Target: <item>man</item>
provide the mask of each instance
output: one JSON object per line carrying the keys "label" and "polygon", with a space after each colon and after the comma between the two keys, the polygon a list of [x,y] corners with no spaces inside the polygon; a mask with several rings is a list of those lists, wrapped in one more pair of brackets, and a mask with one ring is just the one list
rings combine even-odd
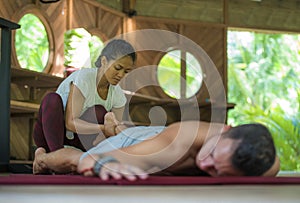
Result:
{"label": "man", "polygon": [[[66,148],[53,152],[47,154],[43,148],[38,148],[35,155],[34,168],[34,173],[43,173],[49,170],[60,173],[73,172],[77,172],[86,176],[98,175],[101,179],[106,180],[110,178],[119,179],[123,177],[129,180],[143,179],[148,177],[148,174],[175,174],[190,175],[191,171],[202,171],[211,176],[258,176],[262,175],[271,176],[275,176],[279,169],[279,161],[276,157],[275,147],[271,136],[267,128],[259,124],[251,124],[243,125],[231,128],[222,124],[201,122],[197,121],[184,121],[186,122],[175,123],[167,127],[161,129],[157,135],[150,135],[146,136],[146,140],[140,140],[140,137],[133,137],[132,140],[139,140],[119,149],[116,149],[121,146],[113,147],[109,150],[100,148],[92,153],[89,151],[84,153],[75,149]],[[139,128],[131,128],[138,133]],[[109,138],[105,141],[109,144]],[[119,134],[113,138],[118,138]],[[152,127],[149,127],[150,132]]]}

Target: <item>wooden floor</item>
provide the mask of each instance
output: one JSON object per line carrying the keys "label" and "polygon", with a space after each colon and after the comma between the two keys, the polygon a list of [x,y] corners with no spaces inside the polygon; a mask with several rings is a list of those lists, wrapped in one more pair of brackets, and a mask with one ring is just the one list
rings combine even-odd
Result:
{"label": "wooden floor", "polygon": [[257,203],[261,202],[280,203],[300,203],[300,185],[243,185],[197,186],[21,186],[0,186],[0,202],[4,203],[8,202],[19,203],[17,202],[28,203],[33,203],[37,202],[42,203],[91,203],[95,202],[102,203],[120,203],[155,203],[159,202],[168,203],[176,203],[181,202],[185,203],[194,202],[222,202],[239,203],[246,202]]}

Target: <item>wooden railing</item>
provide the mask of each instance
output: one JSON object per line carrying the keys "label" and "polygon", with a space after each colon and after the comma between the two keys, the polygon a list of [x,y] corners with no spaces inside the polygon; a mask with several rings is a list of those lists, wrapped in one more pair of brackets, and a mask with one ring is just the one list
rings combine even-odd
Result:
{"label": "wooden railing", "polygon": [[0,108],[1,106],[0,121],[1,125],[0,130],[0,170],[3,171],[8,171],[10,155],[10,82],[11,76],[10,78],[11,58],[11,40],[12,30],[20,28],[20,25],[17,24],[2,18],[0,18],[1,38],[1,46],[0,53],[1,51],[0,62]]}
{"label": "wooden railing", "polygon": [[34,96],[35,89],[39,89],[43,88],[48,90],[53,89],[55,90],[61,82],[62,82],[63,78],[55,76],[50,75],[45,73],[38,72],[20,68],[16,67],[11,67],[11,83],[21,86],[26,86],[30,89],[29,96],[30,94],[29,99],[28,101],[20,100],[10,100],[10,105],[11,115],[20,114],[37,113],[39,109],[40,104],[35,102],[34,103],[35,98],[35,94]]}

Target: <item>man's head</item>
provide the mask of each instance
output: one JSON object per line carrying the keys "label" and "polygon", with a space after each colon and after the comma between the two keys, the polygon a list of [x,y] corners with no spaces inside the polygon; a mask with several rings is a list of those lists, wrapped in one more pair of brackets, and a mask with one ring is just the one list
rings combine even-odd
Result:
{"label": "man's head", "polygon": [[257,176],[261,175],[271,168],[275,160],[276,154],[274,143],[271,135],[267,128],[260,124],[245,124],[230,129],[222,134],[219,140],[213,137],[206,143],[210,146],[214,146],[209,155],[204,158],[197,158],[196,162],[199,168],[212,176]]}
{"label": "man's head", "polygon": [[243,175],[248,176],[257,176],[261,175],[269,169],[273,165],[276,156],[276,152],[273,140],[271,135],[268,129],[264,126],[260,124],[246,124],[233,128],[228,131],[224,133],[223,137],[239,141],[232,155],[231,160],[233,167],[243,172]]}

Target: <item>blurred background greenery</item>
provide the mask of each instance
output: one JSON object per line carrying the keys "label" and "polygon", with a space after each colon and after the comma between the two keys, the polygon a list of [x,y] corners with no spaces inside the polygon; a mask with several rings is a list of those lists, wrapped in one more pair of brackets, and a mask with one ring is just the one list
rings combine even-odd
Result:
{"label": "blurred background greenery", "polygon": [[21,25],[21,28],[16,30],[15,39],[15,47],[18,61],[21,67],[24,68],[35,71],[42,72],[46,66],[48,61],[49,55],[49,43],[47,33],[43,24],[38,17],[32,14],[25,14],[18,23]]}
{"label": "blurred background greenery", "polygon": [[273,135],[278,155],[281,161],[281,170],[286,171],[300,171],[300,115],[299,111],[300,91],[300,35],[276,34],[230,31],[228,33],[228,101],[236,104],[235,108],[229,112],[228,123],[234,125],[252,122],[258,122],[268,126]]}

